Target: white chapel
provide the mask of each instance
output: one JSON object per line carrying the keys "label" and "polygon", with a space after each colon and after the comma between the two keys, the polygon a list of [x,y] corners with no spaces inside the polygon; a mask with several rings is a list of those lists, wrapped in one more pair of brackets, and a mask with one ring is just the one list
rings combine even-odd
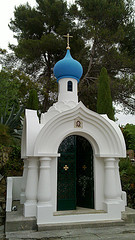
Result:
{"label": "white chapel", "polygon": [[24,205],[24,217],[36,217],[38,226],[43,225],[67,223],[74,223],[113,220],[121,220],[121,211],[125,211],[126,199],[126,193],[122,191],[119,170],[119,158],[126,157],[126,149],[124,139],[121,131],[114,121],[110,120],[106,115],[101,115],[86,108],[82,102],[78,102],[78,84],[83,72],[81,64],[72,58],[69,45],[69,34],[66,54],[64,58],[56,63],[54,67],[54,74],[57,79],[58,85],[58,101],[46,112],[41,115],[40,121],[35,110],[26,109],[23,130],[21,152],[22,159],[24,160],[24,170],[21,182],[21,186],[20,203]]}

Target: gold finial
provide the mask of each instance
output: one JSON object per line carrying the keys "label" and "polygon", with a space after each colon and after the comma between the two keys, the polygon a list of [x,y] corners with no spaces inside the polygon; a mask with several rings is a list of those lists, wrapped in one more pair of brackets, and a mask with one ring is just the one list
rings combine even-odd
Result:
{"label": "gold finial", "polygon": [[74,36],[70,36],[69,33],[66,35],[63,36],[67,38],[67,48],[65,49],[70,49],[69,42],[69,38],[71,37],[72,38]]}

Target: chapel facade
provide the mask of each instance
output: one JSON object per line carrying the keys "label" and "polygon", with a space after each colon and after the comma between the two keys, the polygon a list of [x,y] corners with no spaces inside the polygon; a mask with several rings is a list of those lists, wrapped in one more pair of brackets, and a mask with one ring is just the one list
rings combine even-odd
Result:
{"label": "chapel facade", "polygon": [[70,51],[69,43],[68,41],[67,51],[65,57],[54,65],[54,74],[57,79],[59,88],[58,97],[58,101],[52,105],[46,113],[42,114],[40,121],[35,110],[26,109],[23,130],[21,151],[21,155],[24,161],[24,171],[22,179],[22,184],[20,197],[20,201],[24,206],[24,217],[36,217],[38,226],[50,224],[71,223],[75,223],[108,220],[116,220],[121,219],[121,212],[125,211],[126,199],[126,193],[122,191],[119,170],[119,158],[126,157],[126,149],[124,139],[120,129],[116,124],[105,115],[101,115],[86,108],[82,102],[78,102],[78,83],[82,75],[83,71],[81,64],[72,58]]}

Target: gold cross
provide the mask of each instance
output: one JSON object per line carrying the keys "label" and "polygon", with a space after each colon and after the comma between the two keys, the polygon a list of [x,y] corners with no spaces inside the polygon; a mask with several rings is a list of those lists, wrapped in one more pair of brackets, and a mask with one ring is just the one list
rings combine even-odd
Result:
{"label": "gold cross", "polygon": [[82,167],[85,171],[87,169],[86,165],[83,165]]}
{"label": "gold cross", "polygon": [[70,36],[69,33],[66,35],[63,36],[67,38],[67,48],[65,49],[70,49],[69,42],[69,38],[71,37],[72,38],[74,36]]}
{"label": "gold cross", "polygon": [[66,172],[69,168],[66,164],[63,168]]}

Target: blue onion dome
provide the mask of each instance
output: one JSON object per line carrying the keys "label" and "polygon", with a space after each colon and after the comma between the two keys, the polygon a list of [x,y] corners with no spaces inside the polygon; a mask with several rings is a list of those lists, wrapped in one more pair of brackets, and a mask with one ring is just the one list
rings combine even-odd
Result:
{"label": "blue onion dome", "polygon": [[73,59],[70,53],[70,51],[71,50],[67,49],[67,52],[64,58],[56,63],[53,70],[54,74],[57,79],[57,81],[58,81],[63,78],[71,78],[75,79],[79,82],[80,77],[81,78],[83,71],[82,65],[77,61]]}

